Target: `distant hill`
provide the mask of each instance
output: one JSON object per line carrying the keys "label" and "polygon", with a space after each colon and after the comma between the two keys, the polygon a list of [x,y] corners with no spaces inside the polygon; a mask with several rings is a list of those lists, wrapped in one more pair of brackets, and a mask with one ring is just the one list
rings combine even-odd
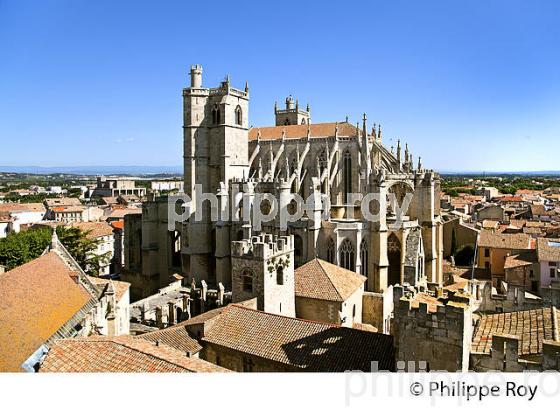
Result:
{"label": "distant hill", "polygon": [[183,174],[183,166],[76,166],[54,167],[20,166],[4,166],[0,165],[0,172],[28,173],[33,174],[59,174],[94,175],[136,175],[169,174]]}
{"label": "distant hill", "polygon": [[504,171],[500,172],[496,171],[436,171],[443,175],[456,176],[485,176],[489,177],[498,176],[533,176],[537,177],[548,176],[560,176],[560,171]]}

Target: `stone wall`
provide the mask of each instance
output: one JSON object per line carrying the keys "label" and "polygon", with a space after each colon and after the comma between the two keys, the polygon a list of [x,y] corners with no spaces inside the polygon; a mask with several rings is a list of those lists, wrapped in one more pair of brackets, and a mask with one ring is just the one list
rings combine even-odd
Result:
{"label": "stone wall", "polygon": [[490,353],[471,353],[470,364],[471,370],[478,372],[492,371],[513,372],[531,371],[560,370],[560,342],[556,341],[543,341],[543,351],[542,355],[533,355],[520,357],[518,352],[520,340],[519,336],[500,334],[492,334],[492,347]]}
{"label": "stone wall", "polygon": [[389,286],[383,293],[368,292],[364,292],[362,299],[362,323],[369,324],[375,327],[380,333],[389,334],[390,332],[390,319],[393,313],[393,287]]}
{"label": "stone wall", "polygon": [[427,369],[434,371],[467,371],[469,367],[469,357],[472,335],[472,313],[470,308],[465,304],[453,302],[449,302],[445,305],[439,305],[436,312],[428,311],[428,304],[420,302],[418,308],[412,307],[412,300],[401,298],[396,305],[394,319],[394,335],[396,343],[397,361],[427,362]]}

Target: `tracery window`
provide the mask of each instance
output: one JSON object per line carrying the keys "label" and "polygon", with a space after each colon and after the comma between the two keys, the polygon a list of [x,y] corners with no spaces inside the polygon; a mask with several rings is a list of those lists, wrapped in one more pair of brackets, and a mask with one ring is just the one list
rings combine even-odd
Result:
{"label": "tracery window", "polygon": [[340,247],[340,266],[346,269],[350,270],[355,271],[355,253],[354,248],[350,240],[346,238],[342,243]]}

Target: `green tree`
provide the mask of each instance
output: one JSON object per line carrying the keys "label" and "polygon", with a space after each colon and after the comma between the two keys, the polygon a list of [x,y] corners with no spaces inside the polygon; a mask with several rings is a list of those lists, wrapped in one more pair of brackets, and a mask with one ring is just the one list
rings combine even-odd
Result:
{"label": "green tree", "polygon": [[104,264],[108,262],[109,252],[99,255],[98,256],[95,252],[99,243],[99,239],[92,239],[88,238],[89,231],[83,231],[75,227],[69,227],[57,226],[57,235],[65,247],[83,270],[94,276],[98,276],[100,264]]}
{"label": "green tree", "polygon": [[457,250],[457,243],[456,232],[454,228],[452,229],[451,246],[451,254],[454,256]]}
{"label": "green tree", "polygon": [[50,243],[51,234],[52,230],[46,227],[40,229],[24,231],[17,233],[10,233],[6,238],[0,239],[0,264],[5,266],[9,270],[28,262],[40,256]]}
{"label": "green tree", "polygon": [[[0,265],[4,265],[8,271],[9,270],[28,262],[40,256],[45,250],[49,246],[52,235],[52,229],[48,226],[15,233],[10,233],[6,238],[0,239]],[[60,226],[56,228],[58,237],[61,242],[83,270],[95,276],[99,276],[99,265],[108,262],[109,252],[101,255],[96,255],[94,251],[97,250],[98,240],[88,238],[88,233],[74,227],[69,228]]]}
{"label": "green tree", "polygon": [[454,254],[455,262],[456,266],[469,266],[472,264],[474,256],[474,249],[473,245],[467,244],[462,247]]}

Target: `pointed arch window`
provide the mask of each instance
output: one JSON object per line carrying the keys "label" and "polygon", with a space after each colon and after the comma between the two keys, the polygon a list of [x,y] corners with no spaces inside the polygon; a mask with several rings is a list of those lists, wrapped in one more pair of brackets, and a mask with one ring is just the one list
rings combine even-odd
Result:
{"label": "pointed arch window", "polygon": [[331,238],[329,238],[327,245],[327,261],[331,263],[334,263],[335,257],[335,247],[334,240]]}
{"label": "pointed arch window", "polygon": [[242,125],[242,110],[240,106],[238,105],[235,110],[235,121],[236,125]]}
{"label": "pointed arch window", "polygon": [[355,271],[355,253],[354,248],[350,240],[346,238],[342,243],[340,247],[340,266],[351,271]]}
{"label": "pointed arch window", "polygon": [[277,267],[276,276],[277,285],[283,285],[284,283],[284,268],[281,266]]}
{"label": "pointed arch window", "polygon": [[350,150],[346,149],[343,155],[343,201],[346,205],[349,199],[349,196],[352,190],[352,160]]}
{"label": "pointed arch window", "polygon": [[362,270],[361,274],[367,277],[368,275],[369,262],[368,247],[366,239],[364,238],[361,243],[360,246],[360,255]]}
{"label": "pointed arch window", "polygon": [[212,122],[214,125],[222,123],[221,122],[221,115],[220,110],[218,104],[214,104],[213,108],[212,109]]}

